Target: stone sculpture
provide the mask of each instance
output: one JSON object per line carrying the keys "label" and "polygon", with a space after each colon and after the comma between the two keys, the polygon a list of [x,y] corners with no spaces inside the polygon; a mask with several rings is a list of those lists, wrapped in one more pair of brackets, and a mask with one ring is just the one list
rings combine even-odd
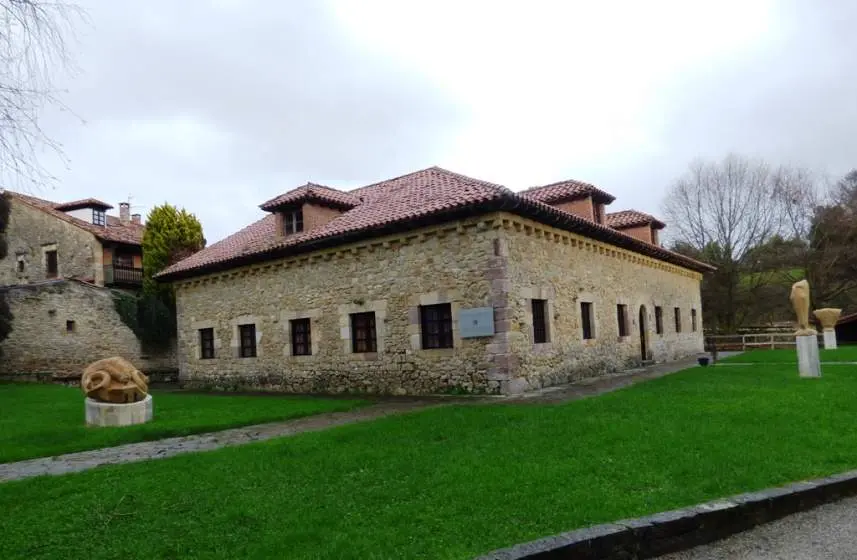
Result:
{"label": "stone sculpture", "polygon": [[820,323],[823,330],[834,329],[842,311],[841,309],[831,308],[815,309],[813,313]]}
{"label": "stone sculpture", "polygon": [[837,322],[843,310],[834,308],[824,308],[813,311],[815,316],[821,324],[823,332],[824,342],[825,349],[837,349],[837,342],[835,328]]}
{"label": "stone sculpture", "polygon": [[809,320],[810,292],[810,287],[807,280],[802,280],[793,284],[791,291],[790,300],[797,316],[797,321],[798,329],[795,334],[799,336],[817,335],[817,331],[809,326]]}
{"label": "stone sculpture", "polygon": [[114,357],[97,361],[91,364],[84,370],[81,380],[81,385],[84,392],[91,400],[107,403],[134,403],[145,399],[148,393],[148,378],[128,361],[120,357]]}

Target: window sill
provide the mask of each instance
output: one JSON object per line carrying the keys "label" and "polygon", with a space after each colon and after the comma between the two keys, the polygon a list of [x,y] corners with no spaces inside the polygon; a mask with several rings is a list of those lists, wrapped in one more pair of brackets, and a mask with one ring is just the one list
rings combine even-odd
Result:
{"label": "window sill", "polygon": [[455,355],[455,348],[434,348],[430,349],[421,349],[416,352],[420,355],[427,356],[451,356]]}
{"label": "window sill", "polygon": [[352,352],[348,355],[351,360],[356,361],[374,361],[380,359],[380,354],[377,352]]}
{"label": "window sill", "polygon": [[313,354],[305,355],[296,355],[290,354],[288,356],[288,360],[294,362],[306,362],[311,361],[317,357]]}

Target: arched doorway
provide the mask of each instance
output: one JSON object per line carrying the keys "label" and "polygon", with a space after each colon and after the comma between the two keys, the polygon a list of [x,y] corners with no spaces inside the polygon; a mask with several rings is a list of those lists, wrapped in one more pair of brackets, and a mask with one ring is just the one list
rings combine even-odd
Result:
{"label": "arched doorway", "polygon": [[646,361],[648,358],[647,333],[647,315],[645,306],[641,305],[639,311],[638,324],[639,322],[640,347],[642,361]]}

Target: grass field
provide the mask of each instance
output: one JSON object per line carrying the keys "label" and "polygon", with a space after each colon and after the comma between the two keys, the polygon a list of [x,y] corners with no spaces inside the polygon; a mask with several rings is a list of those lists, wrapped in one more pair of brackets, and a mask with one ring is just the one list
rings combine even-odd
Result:
{"label": "grass field", "polygon": [[[733,356],[719,360],[722,363],[797,363],[796,349],[755,349]],[[834,350],[826,350],[820,348],[819,353],[821,362],[857,362],[857,346],[842,346]]]}
{"label": "grass field", "polygon": [[130,555],[141,558],[469,558],[489,550],[588,525],[651,513],[857,467],[857,425],[854,421],[857,377],[856,366],[829,366],[821,379],[800,379],[790,367],[761,364],[755,367],[695,368],[604,395],[561,405],[485,405],[451,406],[252,445],[122,466],[113,466],[61,477],[32,479],[0,485],[0,558],[114,558]]}
{"label": "grass field", "polygon": [[191,394],[187,393],[154,393],[154,421],[142,425],[119,428],[97,428],[85,426],[83,396],[80,389],[54,385],[22,384],[0,384],[0,463],[175,436],[206,432],[253,424],[294,418],[325,412],[346,410],[362,405],[361,401],[278,396],[262,397]]}

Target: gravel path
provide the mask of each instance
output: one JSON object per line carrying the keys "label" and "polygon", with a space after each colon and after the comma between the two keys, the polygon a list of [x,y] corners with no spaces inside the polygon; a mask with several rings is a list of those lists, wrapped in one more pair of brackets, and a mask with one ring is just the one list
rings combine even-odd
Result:
{"label": "gravel path", "polygon": [[584,380],[568,385],[546,389],[511,398],[494,397],[472,398],[421,399],[401,401],[391,400],[351,411],[321,414],[289,421],[249,426],[216,432],[137,443],[12,463],[0,464],[0,483],[42,475],[59,475],[87,470],[103,465],[128,463],[169,457],[185,453],[213,450],[222,447],[238,445],[280,437],[286,437],[352,423],[367,421],[394,414],[400,414],[430,407],[453,404],[520,403],[560,403],[605,393],[645,380],[663,376],[696,365],[696,359],[686,359]]}
{"label": "gravel path", "polygon": [[805,512],[801,512],[774,522],[766,524],[709,545],[700,546],[690,550],[660,557],[660,560],[713,560],[730,559],[753,560],[852,560],[857,558],[857,498],[850,498],[835,503],[827,504]]}

